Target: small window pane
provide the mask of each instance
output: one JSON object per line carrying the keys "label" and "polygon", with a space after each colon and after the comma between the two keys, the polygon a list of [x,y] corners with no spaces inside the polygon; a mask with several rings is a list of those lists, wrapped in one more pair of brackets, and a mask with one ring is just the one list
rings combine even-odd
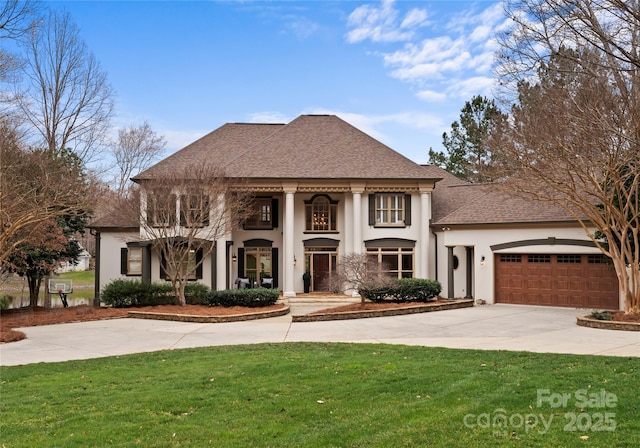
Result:
{"label": "small window pane", "polygon": [[580,255],[558,255],[557,258],[557,262],[559,263],[576,264],[581,263],[582,256]]}
{"label": "small window pane", "polygon": [[533,255],[528,255],[528,262],[531,263],[550,263],[551,261],[551,256],[549,255],[543,255],[531,254]]}

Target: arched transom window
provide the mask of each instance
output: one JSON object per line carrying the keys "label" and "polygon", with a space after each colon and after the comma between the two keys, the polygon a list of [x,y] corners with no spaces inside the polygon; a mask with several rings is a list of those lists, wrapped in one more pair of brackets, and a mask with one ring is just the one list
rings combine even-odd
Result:
{"label": "arched transom window", "polygon": [[337,201],[332,201],[330,197],[326,195],[316,195],[308,201],[305,201],[306,205],[306,230],[313,232],[332,232],[337,230]]}

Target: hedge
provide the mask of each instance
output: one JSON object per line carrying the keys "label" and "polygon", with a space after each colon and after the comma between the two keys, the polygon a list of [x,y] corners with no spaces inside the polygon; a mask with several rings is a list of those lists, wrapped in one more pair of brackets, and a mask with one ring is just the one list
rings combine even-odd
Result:
{"label": "hedge", "polygon": [[208,305],[207,296],[211,289],[205,285],[201,283],[194,282],[190,282],[185,285],[185,299],[187,304],[194,305]]}
{"label": "hedge", "polygon": [[433,280],[413,278],[407,278],[394,281],[392,285],[388,286],[372,288],[361,288],[359,292],[364,298],[373,302],[383,302],[387,301],[400,302],[424,302],[435,301],[442,290],[442,285],[438,282]]}
{"label": "hedge", "polygon": [[215,291],[210,291],[207,295],[207,301],[210,306],[224,306],[229,307],[234,306],[259,307],[273,305],[278,299],[280,294],[278,290],[263,288],[257,288],[253,289],[234,289]]}
{"label": "hedge", "polygon": [[101,299],[106,305],[118,308],[142,306],[167,305],[172,305],[176,304],[175,298],[171,284],[165,283],[148,283],[135,280],[119,279],[113,281],[105,286],[101,294]]}

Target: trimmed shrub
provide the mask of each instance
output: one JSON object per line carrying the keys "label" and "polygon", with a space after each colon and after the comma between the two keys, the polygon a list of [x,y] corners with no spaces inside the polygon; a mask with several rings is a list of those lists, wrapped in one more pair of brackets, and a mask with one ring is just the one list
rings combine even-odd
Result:
{"label": "trimmed shrub", "polygon": [[413,278],[395,280],[393,285],[389,286],[373,288],[363,288],[358,291],[365,299],[376,303],[388,301],[399,302],[426,302],[435,301],[442,288],[440,283],[433,280]]}
{"label": "trimmed shrub", "polygon": [[263,288],[257,288],[253,289],[233,289],[217,291],[210,291],[207,295],[207,301],[210,306],[222,306],[229,307],[234,306],[259,307],[273,305],[278,299],[280,294],[278,290]]}
{"label": "trimmed shrub", "polygon": [[106,305],[118,308],[142,306],[165,305],[172,305],[176,303],[171,284],[165,283],[147,283],[136,280],[119,279],[113,281],[105,286],[101,294],[101,299]]}
{"label": "trimmed shrub", "polygon": [[400,302],[411,301],[424,302],[435,301],[442,288],[440,283],[434,280],[414,278],[404,278],[398,280],[396,290],[394,293],[394,300]]}
{"label": "trimmed shrub", "polygon": [[211,289],[205,285],[201,283],[194,282],[190,282],[185,285],[185,295],[186,303],[192,305],[208,305],[207,296]]}
{"label": "trimmed shrub", "polygon": [[610,313],[606,311],[599,311],[595,310],[590,313],[589,317],[599,320],[601,320],[608,321],[613,320],[613,315]]}
{"label": "trimmed shrub", "polygon": [[0,298],[0,310],[4,310],[8,309],[13,300],[13,296],[7,295],[1,295]]}

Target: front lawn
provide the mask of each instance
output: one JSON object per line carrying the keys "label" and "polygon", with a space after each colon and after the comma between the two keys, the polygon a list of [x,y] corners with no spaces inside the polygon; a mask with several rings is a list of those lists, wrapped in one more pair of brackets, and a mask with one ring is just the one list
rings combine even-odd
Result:
{"label": "front lawn", "polygon": [[637,358],[607,357],[462,350],[383,345],[293,343],[192,349],[52,364],[0,368],[0,446],[15,447],[132,446],[161,447],[408,447],[431,446],[451,447],[538,446],[640,447],[640,364]]}

